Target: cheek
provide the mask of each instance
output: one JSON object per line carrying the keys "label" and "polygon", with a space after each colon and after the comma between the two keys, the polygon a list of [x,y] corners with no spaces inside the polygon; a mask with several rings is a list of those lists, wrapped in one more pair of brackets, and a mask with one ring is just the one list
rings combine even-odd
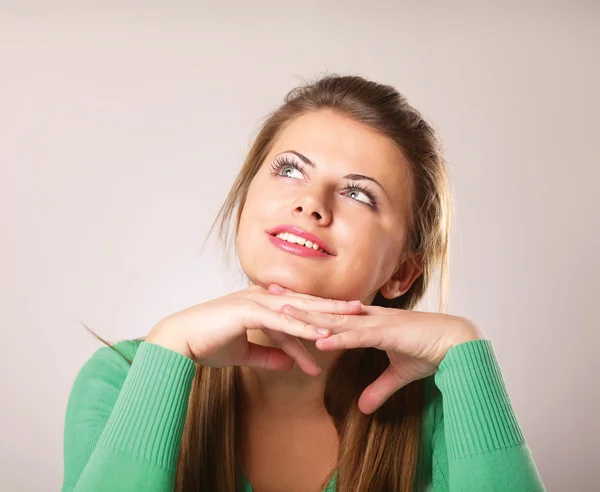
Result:
{"label": "cheek", "polygon": [[349,255],[355,259],[362,259],[364,263],[370,263],[381,257],[389,248],[389,234],[373,220],[373,218],[367,215],[354,212],[346,214],[346,216],[340,219],[337,235],[344,244],[344,248]]}
{"label": "cheek", "polygon": [[389,234],[377,228],[371,228],[364,226],[359,229],[361,234],[348,235],[346,242],[346,261],[344,267],[346,271],[343,277],[347,279],[352,279],[372,288],[379,288],[382,283],[386,281],[392,273],[397,257],[395,245],[391,242]]}
{"label": "cheek", "polygon": [[253,274],[255,267],[258,247],[257,242],[258,241],[256,224],[253,218],[253,209],[244,207],[241,217],[237,235],[235,239],[236,243],[237,257],[240,264],[241,268],[248,277],[253,281]]}
{"label": "cheek", "polygon": [[251,212],[253,217],[257,219],[264,217],[268,218],[268,213],[282,205],[282,201],[288,200],[289,202],[290,197],[288,188],[277,182],[274,178],[262,176],[257,176],[250,186],[248,192],[246,199],[246,204]]}
{"label": "cheek", "polygon": [[264,186],[262,187],[258,178],[255,178],[248,190],[240,218],[240,225],[238,235],[246,235],[249,230],[261,219],[261,211],[264,207],[266,200],[266,193],[263,192]]}
{"label": "cheek", "polygon": [[242,210],[239,223],[236,240],[237,251],[240,260],[243,264],[247,257],[251,257],[251,252],[253,248],[256,248],[257,232],[259,228],[259,218],[257,215],[260,209],[250,195],[249,193]]}
{"label": "cheek", "polygon": [[276,201],[272,199],[272,193],[259,183],[255,183],[250,187],[241,213],[238,231],[236,239],[236,243],[239,261],[243,269],[248,276],[253,270],[254,266],[257,266],[261,258],[260,252],[266,247],[264,232],[269,226],[273,226],[272,217],[277,217],[276,212]]}

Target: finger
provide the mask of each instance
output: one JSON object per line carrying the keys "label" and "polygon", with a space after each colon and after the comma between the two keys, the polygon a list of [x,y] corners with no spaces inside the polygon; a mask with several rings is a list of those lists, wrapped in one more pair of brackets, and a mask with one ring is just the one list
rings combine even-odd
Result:
{"label": "finger", "polygon": [[267,334],[277,342],[282,350],[298,362],[299,367],[305,372],[312,375],[318,375],[321,371],[312,357],[300,341],[295,337],[300,337],[305,339],[314,340],[324,336],[328,336],[330,332],[319,333],[316,327],[282,313],[278,313],[253,301],[248,312],[248,317],[245,323],[246,328],[253,329],[272,330]]}
{"label": "finger", "polygon": [[270,284],[268,287],[268,292],[276,295],[285,293],[286,289],[281,286],[278,284]]}
{"label": "finger", "polygon": [[338,350],[356,348],[363,348],[367,347],[380,348],[378,345],[379,338],[376,334],[376,330],[350,330],[335,334],[334,334],[329,337],[320,339],[316,341],[317,348],[321,350]]}
{"label": "finger", "polygon": [[294,359],[279,348],[269,347],[254,343],[248,341],[248,350],[241,365],[279,371],[286,371],[291,370],[294,364]]}
{"label": "finger", "polygon": [[264,297],[258,297],[256,301],[275,311],[281,311],[282,307],[287,304],[294,307],[299,310],[318,313],[322,313],[344,315],[360,315],[364,306],[347,303],[343,301],[320,299],[311,300],[305,299],[301,299],[285,296],[273,296],[267,295]]}
{"label": "finger", "polygon": [[277,284],[270,284],[268,290],[269,294],[280,296],[284,295],[293,299],[292,301],[286,299],[286,302],[293,303],[294,306],[300,309],[312,310],[316,311],[337,313],[335,312],[354,314],[362,311],[363,305],[360,300],[352,300],[348,301],[324,298],[305,294],[301,294],[284,288]]}
{"label": "finger", "polygon": [[372,413],[385,403],[385,401],[397,391],[411,382],[411,381],[400,376],[390,365],[379,377],[364,390],[359,399],[358,404],[359,408],[364,414],[368,414]]}
{"label": "finger", "polygon": [[308,299],[312,298],[316,298],[318,297],[308,294],[297,292],[290,289],[284,287],[278,284],[270,284],[268,287],[268,292],[277,295],[288,295],[300,298]]}
{"label": "finger", "polygon": [[317,329],[324,329],[336,333],[350,329],[360,327],[360,323],[364,318],[351,315],[347,315],[338,313],[326,313],[314,312],[300,309],[290,304],[286,304],[281,307],[281,312],[291,316],[304,322],[317,327]]}
{"label": "finger", "polygon": [[298,339],[287,334],[267,329],[261,330],[266,333],[272,340],[276,342],[281,349],[294,360],[297,362],[299,367],[305,372],[310,375],[319,375],[321,370],[314,359],[307,350]]}
{"label": "finger", "polygon": [[324,336],[329,336],[328,332],[318,332],[315,326],[283,313],[276,312],[254,301],[251,305],[251,309],[247,310],[244,324],[247,329],[259,329],[266,328],[293,336],[311,340],[316,340]]}
{"label": "finger", "polygon": [[280,303],[284,302],[293,306],[298,309],[315,312],[342,314],[360,314],[363,310],[363,304],[359,301],[354,301],[348,302],[344,301],[320,298],[316,297],[312,298],[298,298],[291,296],[279,296]]}

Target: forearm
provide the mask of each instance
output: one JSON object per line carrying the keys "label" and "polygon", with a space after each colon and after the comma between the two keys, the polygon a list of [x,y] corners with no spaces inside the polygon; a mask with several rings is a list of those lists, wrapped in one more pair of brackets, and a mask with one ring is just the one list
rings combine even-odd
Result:
{"label": "forearm", "polygon": [[447,481],[450,491],[531,491],[545,490],[513,409],[490,340],[478,340],[460,344],[450,350],[440,365],[434,380],[442,395],[443,415],[443,447],[438,439],[435,452],[439,453],[442,448],[447,454]]}
{"label": "forearm", "polygon": [[[177,461],[195,366],[191,360],[160,346],[143,342],[140,347],[92,453],[75,485],[65,484],[64,490],[85,491],[111,491],[116,490],[165,492],[173,489]],[[80,416],[77,422],[67,422],[67,426],[73,428],[78,441],[85,441],[97,423],[93,419],[87,419]],[[66,461],[70,450],[66,450]]]}

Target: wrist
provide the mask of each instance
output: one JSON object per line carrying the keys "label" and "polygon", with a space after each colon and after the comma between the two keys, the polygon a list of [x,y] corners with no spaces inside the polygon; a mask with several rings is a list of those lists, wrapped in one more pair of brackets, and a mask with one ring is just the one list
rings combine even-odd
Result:
{"label": "wrist", "polygon": [[145,339],[145,342],[155,344],[180,354],[193,360],[193,356],[185,338],[174,329],[174,327],[169,327],[161,321],[153,328]]}
{"label": "wrist", "polygon": [[481,329],[476,324],[470,320],[465,318],[459,318],[459,321],[454,329],[450,348],[459,344],[471,341],[484,339],[485,335]]}

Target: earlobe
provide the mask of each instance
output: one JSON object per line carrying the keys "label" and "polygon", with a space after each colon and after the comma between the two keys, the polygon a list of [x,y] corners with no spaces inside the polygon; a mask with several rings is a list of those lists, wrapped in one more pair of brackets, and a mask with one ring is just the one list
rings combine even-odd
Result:
{"label": "earlobe", "polygon": [[417,258],[409,258],[403,262],[397,270],[388,281],[387,280],[380,289],[381,294],[388,299],[394,299],[406,293],[414,282],[422,273],[422,269],[420,262]]}
{"label": "earlobe", "polygon": [[387,299],[393,299],[400,296],[405,292],[402,292],[401,285],[400,281],[393,277],[387,281],[380,289],[381,295]]}

